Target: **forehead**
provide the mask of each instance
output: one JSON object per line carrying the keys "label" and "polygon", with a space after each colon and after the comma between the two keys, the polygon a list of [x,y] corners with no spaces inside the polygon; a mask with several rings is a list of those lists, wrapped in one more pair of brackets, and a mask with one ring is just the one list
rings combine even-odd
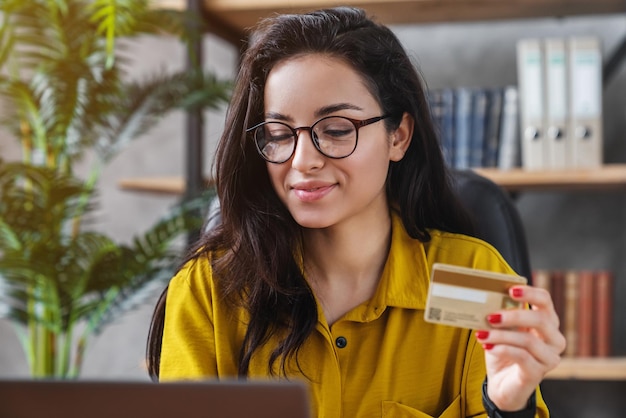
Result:
{"label": "forehead", "polygon": [[278,62],[270,71],[267,78],[264,93],[265,108],[275,110],[275,107],[291,109],[297,107],[326,106],[331,103],[358,103],[360,107],[379,107],[378,102],[372,93],[370,87],[365,78],[351,65],[343,59],[328,55],[316,53],[295,56]]}

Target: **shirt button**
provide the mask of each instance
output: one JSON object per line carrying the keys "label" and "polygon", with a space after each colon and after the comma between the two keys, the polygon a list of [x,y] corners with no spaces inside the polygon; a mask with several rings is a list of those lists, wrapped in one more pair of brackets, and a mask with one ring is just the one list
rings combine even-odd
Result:
{"label": "shirt button", "polygon": [[347,344],[347,339],[344,337],[338,337],[337,339],[336,337],[335,343],[338,348],[345,348]]}

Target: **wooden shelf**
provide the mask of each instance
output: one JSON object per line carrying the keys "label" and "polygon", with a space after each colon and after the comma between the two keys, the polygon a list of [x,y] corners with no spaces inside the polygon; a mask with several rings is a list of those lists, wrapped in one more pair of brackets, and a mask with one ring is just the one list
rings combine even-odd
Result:
{"label": "wooden shelf", "polygon": [[509,191],[556,190],[601,190],[626,188],[626,164],[608,164],[596,169],[576,169],[529,171],[518,168],[509,170],[503,170],[482,168],[473,170],[490,179]]}
{"label": "wooden shelf", "polygon": [[163,194],[182,195],[185,190],[185,181],[183,177],[173,177],[154,177],[132,178],[123,179],[118,182],[118,186],[123,190]]}
{"label": "wooden shelf", "polygon": [[626,357],[610,357],[606,358],[563,358],[559,366],[547,375],[545,379],[554,380],[626,380]]}
{"label": "wooden shelf", "polygon": [[[386,24],[431,23],[548,17],[619,13],[626,13],[626,3],[622,0],[520,0],[515,2],[498,0],[342,0],[342,5],[361,7],[378,20]],[[331,0],[201,0],[205,18],[211,31],[236,45],[246,38],[247,29],[254,26],[260,19],[279,13],[291,13],[335,6],[338,2]],[[152,0],[155,6],[174,8],[181,10],[186,7],[186,0]]]}
{"label": "wooden shelf", "polygon": [[[490,179],[509,191],[538,190],[601,190],[617,188],[626,189],[626,164],[610,164],[597,169],[573,169],[554,171],[527,171],[520,169],[514,169],[505,171],[494,169],[473,169],[478,173]],[[169,177],[151,177],[122,179],[118,184],[121,189],[132,191],[172,194],[183,194],[185,189],[185,183],[182,177],[171,176]]]}

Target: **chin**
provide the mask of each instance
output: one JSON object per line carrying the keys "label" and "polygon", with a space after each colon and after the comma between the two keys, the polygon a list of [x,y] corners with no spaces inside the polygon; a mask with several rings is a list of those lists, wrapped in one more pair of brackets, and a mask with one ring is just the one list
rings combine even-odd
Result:
{"label": "chin", "polygon": [[308,216],[300,214],[292,214],[294,219],[297,224],[304,228],[313,229],[319,229],[326,228],[333,225],[334,221],[327,216],[325,216],[322,214],[315,214],[315,216]]}
{"label": "chin", "polygon": [[327,221],[316,220],[308,219],[309,218],[302,220],[296,219],[296,223],[302,227],[302,228],[313,229],[322,229],[331,226],[331,224]]}

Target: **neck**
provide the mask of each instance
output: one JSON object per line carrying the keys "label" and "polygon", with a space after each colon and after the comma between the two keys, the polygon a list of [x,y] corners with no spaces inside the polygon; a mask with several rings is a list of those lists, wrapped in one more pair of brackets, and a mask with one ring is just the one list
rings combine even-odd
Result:
{"label": "neck", "polygon": [[379,217],[375,222],[348,222],[337,227],[315,230],[306,230],[304,236],[305,270],[310,284],[322,306],[329,325],[353,308],[370,299],[375,292],[388,256],[391,237],[391,219],[388,212],[384,218]]}

